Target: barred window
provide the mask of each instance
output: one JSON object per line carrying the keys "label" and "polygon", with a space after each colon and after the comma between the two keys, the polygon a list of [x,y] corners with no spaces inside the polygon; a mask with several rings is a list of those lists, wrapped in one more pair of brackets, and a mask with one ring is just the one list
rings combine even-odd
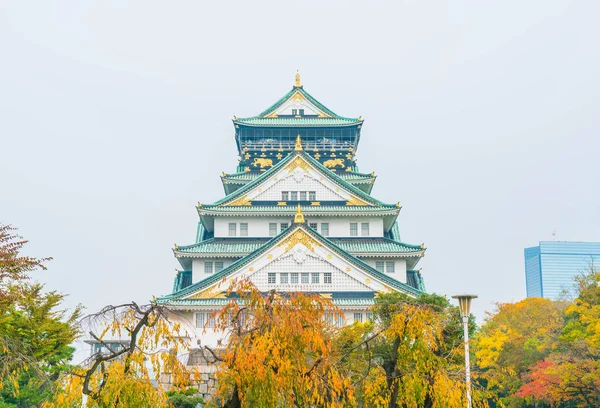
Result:
{"label": "barred window", "polygon": [[296,191],[291,191],[290,198],[291,201],[297,201],[298,199],[298,192]]}
{"label": "barred window", "polygon": [[394,273],[395,271],[395,265],[394,261],[387,261],[386,264],[386,271],[389,273]]}
{"label": "barred window", "polygon": [[268,284],[275,284],[276,282],[276,274],[274,273],[268,273]]}
{"label": "barred window", "polygon": [[213,262],[211,261],[208,261],[204,262],[204,270],[206,274],[209,274],[213,273]]}
{"label": "barred window", "polygon": [[315,201],[316,199],[316,192],[314,191],[309,191],[308,194],[308,200],[311,201]]}
{"label": "barred window", "polygon": [[240,223],[240,236],[248,236],[248,223]]}
{"label": "barred window", "polygon": [[318,273],[312,273],[311,276],[311,283],[314,284],[319,284],[320,282],[320,274]]}
{"label": "barred window", "polygon": [[376,265],[375,269],[380,272],[384,272],[384,261],[376,261]]}
{"label": "barred window", "polygon": [[350,223],[350,236],[358,236],[358,223]]}
{"label": "barred window", "polygon": [[304,284],[308,284],[309,282],[309,273],[301,273],[301,283]]}
{"label": "barred window", "polygon": [[364,236],[369,236],[369,223],[361,223],[361,235]]}
{"label": "barred window", "polygon": [[215,326],[215,317],[214,315],[213,317],[211,312],[207,312],[206,315],[207,324],[206,325],[207,328],[214,328]]}
{"label": "barred window", "polygon": [[317,223],[309,223],[309,227],[314,230],[317,230]]}
{"label": "barred window", "polygon": [[205,318],[206,316],[204,312],[199,312],[201,313],[196,313],[196,328],[204,328],[205,322]]}
{"label": "barred window", "polygon": [[321,223],[321,234],[324,236],[329,236],[329,224],[327,223]]}
{"label": "barred window", "polygon": [[299,273],[291,273],[290,276],[290,283],[292,284],[296,284],[300,283],[298,281]]}
{"label": "barred window", "polygon": [[282,232],[286,229],[288,228],[288,223],[281,223],[280,226],[280,231]]}
{"label": "barred window", "polygon": [[341,327],[344,326],[345,322],[345,319],[343,314],[336,314],[335,318],[337,327]]}
{"label": "barred window", "polygon": [[214,264],[215,268],[215,272],[218,272],[224,269],[224,263],[221,261],[216,261]]}
{"label": "barred window", "polygon": [[324,274],[324,284],[331,284],[332,282],[332,274],[331,272],[327,272],[325,273]]}
{"label": "barred window", "polygon": [[354,313],[354,322],[362,322],[363,317],[362,313]]}
{"label": "barred window", "polygon": [[280,284],[288,284],[288,273],[281,273],[280,276]]}
{"label": "barred window", "polygon": [[289,199],[289,192],[287,191],[282,191],[282,201],[288,201]]}
{"label": "barred window", "polygon": [[307,196],[307,192],[305,191],[300,191],[299,194],[299,200],[302,201],[306,201]]}
{"label": "barred window", "polygon": [[366,315],[366,320],[369,321],[373,321],[373,314],[371,312],[367,312]]}
{"label": "barred window", "polygon": [[269,223],[269,236],[271,236],[272,237],[277,235],[277,223]]}
{"label": "barred window", "polygon": [[236,236],[237,232],[237,224],[235,223],[229,223],[229,236]]}

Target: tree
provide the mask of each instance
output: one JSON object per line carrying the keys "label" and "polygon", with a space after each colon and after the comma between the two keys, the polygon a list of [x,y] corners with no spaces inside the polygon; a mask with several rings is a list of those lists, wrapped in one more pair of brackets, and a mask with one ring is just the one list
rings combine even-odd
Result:
{"label": "tree", "polygon": [[[343,329],[340,338],[340,347],[348,373],[357,385],[357,395],[361,406],[376,407],[438,407],[461,406],[464,402],[464,356],[462,352],[462,337],[461,320],[457,307],[451,307],[447,299],[436,295],[422,295],[416,300],[400,293],[379,294],[373,309],[374,320],[364,324],[356,323]],[[475,406],[479,405],[475,399]]]}
{"label": "tree", "polygon": [[523,393],[517,393],[526,381],[530,370],[538,364],[554,350],[559,346],[559,337],[564,325],[564,312],[567,305],[563,302],[554,302],[547,299],[537,298],[528,298],[513,304],[508,303],[498,304],[495,314],[488,314],[488,318],[475,338],[474,342],[476,367],[481,370],[481,378],[482,382],[498,401],[508,407],[519,407],[526,403]]}
{"label": "tree", "polygon": [[59,309],[65,295],[54,292],[45,293],[41,284],[30,282],[29,273],[46,269],[44,263],[52,258],[35,258],[21,255],[21,250],[27,242],[17,235],[13,227],[0,224],[0,378],[0,405],[21,407],[38,405],[54,391],[56,381],[62,373],[68,370],[73,350],[70,346],[77,334],[76,320],[81,312],[79,306],[70,315]]}
{"label": "tree", "polygon": [[228,293],[236,296],[222,310],[216,313],[216,327],[228,334],[228,343],[226,347],[216,350],[206,346],[202,350],[218,361],[216,398],[226,407],[346,407],[355,405],[352,383],[335,367],[340,355],[334,347],[335,330],[327,324],[326,315],[338,313],[330,301],[319,296],[299,293],[279,294],[273,291],[263,295],[248,279],[231,284]]}
{"label": "tree", "polygon": [[[133,303],[106,307],[98,313],[86,317],[80,325],[102,328],[99,332],[90,331],[88,335],[103,347],[80,366],[74,368],[63,380],[63,387],[57,392],[52,401],[47,403],[45,407],[70,407],[82,404],[82,394],[88,398],[88,406],[107,408],[112,407],[136,407],[140,406],[163,407],[171,406],[161,381],[166,373],[173,389],[185,389],[199,380],[198,373],[193,369],[189,369],[177,356],[188,347],[184,339],[187,335],[173,319],[173,313],[166,308],[157,303],[141,306]],[[124,346],[118,348],[114,347],[106,338],[118,338]]]}

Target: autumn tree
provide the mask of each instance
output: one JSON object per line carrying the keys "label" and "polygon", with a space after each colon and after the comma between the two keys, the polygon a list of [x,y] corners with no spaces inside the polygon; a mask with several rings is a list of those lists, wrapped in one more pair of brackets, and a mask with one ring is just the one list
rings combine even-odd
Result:
{"label": "autumn tree", "polygon": [[474,340],[475,358],[476,367],[481,371],[481,383],[496,397],[489,401],[495,400],[507,407],[520,407],[526,405],[525,396],[518,392],[531,376],[530,370],[541,362],[560,345],[559,338],[564,326],[564,312],[567,305],[563,302],[556,302],[541,298],[528,298],[516,303],[497,304],[496,313],[490,313]]}
{"label": "autumn tree", "polygon": [[[98,313],[88,316],[80,322],[81,327],[99,327],[97,332],[91,330],[87,333],[88,337],[98,342],[102,347],[80,366],[74,367],[63,380],[63,387],[57,392],[52,401],[46,404],[46,408],[81,406],[82,402],[90,407],[167,407],[172,406],[161,381],[167,373],[169,386],[175,389],[185,389],[198,381],[198,373],[190,368],[178,357],[187,350],[188,346],[184,339],[187,335],[180,327],[171,311],[159,304],[140,305],[133,303],[106,307]],[[123,347],[114,347],[113,339],[118,339]]]}
{"label": "autumn tree", "polygon": [[[379,294],[373,309],[373,320],[362,324],[358,323],[344,328],[338,339],[344,365],[357,388],[357,396],[361,407],[439,407],[462,406],[464,402],[464,362],[461,319],[457,307],[452,307],[446,298],[435,295],[423,295],[415,299],[399,293]],[[474,406],[481,406],[474,397]]]}
{"label": "autumn tree", "polygon": [[77,334],[76,320],[80,312],[79,307],[69,314],[59,309],[65,296],[55,292],[44,292],[43,285],[31,281],[30,276],[32,272],[46,269],[44,264],[52,258],[37,258],[21,255],[22,250],[27,241],[16,235],[14,227],[0,224],[0,406],[35,406],[41,403],[54,391],[56,382],[60,375],[69,369],[69,362],[75,350],[70,346]]}
{"label": "autumn tree", "polygon": [[327,313],[339,313],[330,301],[318,295],[295,293],[277,293],[273,291],[263,294],[247,280],[234,283],[229,289],[229,295],[236,295],[223,309],[216,313],[216,325],[218,329],[227,333],[227,346],[216,350],[205,345],[202,351],[218,361],[216,401],[226,407],[347,407],[355,405],[352,383],[337,369],[336,363],[340,358],[338,351],[334,348],[335,329],[327,324]]}
{"label": "autumn tree", "polygon": [[578,296],[565,312],[565,324],[563,328],[557,345],[543,361],[535,365],[526,376],[526,381],[518,391],[517,395],[530,402],[539,401],[545,402],[552,406],[573,407],[587,407],[600,405],[600,288],[598,284],[600,280],[600,273],[592,265],[589,270],[577,279],[578,287]]}

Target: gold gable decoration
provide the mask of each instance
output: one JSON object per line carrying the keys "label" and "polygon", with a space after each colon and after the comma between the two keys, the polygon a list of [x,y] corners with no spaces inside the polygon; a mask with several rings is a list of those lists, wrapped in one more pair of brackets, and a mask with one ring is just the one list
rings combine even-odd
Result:
{"label": "gold gable decoration", "polygon": [[252,205],[251,201],[248,197],[248,195],[245,195],[245,196],[238,198],[227,204],[227,206],[250,206]]}
{"label": "gold gable decoration", "polygon": [[297,156],[292,162],[287,165],[285,169],[289,171],[287,172],[290,173],[296,169],[296,168],[300,168],[307,172],[310,166],[309,165],[304,159],[299,156]]}
{"label": "gold gable decoration", "polygon": [[347,206],[367,206],[370,205],[366,202],[354,196],[352,196],[347,200],[346,205]]}
{"label": "gold gable decoration", "polygon": [[224,291],[220,290],[218,286],[214,286],[216,287],[206,289],[206,290],[199,292],[188,297],[187,299],[222,299],[226,298],[226,294]]}
{"label": "gold gable decoration", "polygon": [[304,215],[303,215],[300,204],[298,204],[294,220],[295,225],[296,224],[301,224],[305,223]]}
{"label": "gold gable decoration", "polygon": [[298,229],[281,242],[278,246],[286,246],[284,252],[288,251],[298,244],[301,244],[308,248],[310,251],[314,252],[314,246],[321,247],[320,243],[302,229]]}

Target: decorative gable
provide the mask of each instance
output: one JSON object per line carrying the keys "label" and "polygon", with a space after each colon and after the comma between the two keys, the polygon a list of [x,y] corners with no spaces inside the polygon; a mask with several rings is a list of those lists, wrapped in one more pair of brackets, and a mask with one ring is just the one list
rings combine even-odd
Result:
{"label": "decorative gable", "polygon": [[302,91],[298,88],[279,106],[273,111],[269,113],[264,117],[269,118],[276,118],[280,116],[317,116],[320,118],[328,118],[332,117],[323,110],[319,108],[306,97]]}
{"label": "decorative gable", "polygon": [[[221,296],[234,280],[249,278],[262,292],[274,289],[283,291],[326,292],[384,292],[408,289],[406,293],[413,293],[415,290],[388,276],[375,271],[358,259],[349,258],[322,238],[318,233],[308,229],[302,224],[272,240],[268,246],[255,253],[251,254],[222,271],[222,276],[215,275],[213,279],[207,279],[192,286],[180,297],[190,299],[214,298]],[[301,213],[296,217],[303,217]]]}
{"label": "decorative gable", "polygon": [[[274,172],[267,178],[250,189],[242,198],[243,203],[248,204],[253,201],[317,201],[344,201],[349,205],[372,206],[374,205],[358,197],[358,195],[339,185],[334,182],[315,166],[303,155],[296,155],[291,161]],[[305,192],[302,200],[299,196],[295,199],[290,196],[286,199],[281,192]],[[225,205],[231,206],[240,205],[240,198]],[[315,198],[310,199],[307,192],[315,192]]]}

